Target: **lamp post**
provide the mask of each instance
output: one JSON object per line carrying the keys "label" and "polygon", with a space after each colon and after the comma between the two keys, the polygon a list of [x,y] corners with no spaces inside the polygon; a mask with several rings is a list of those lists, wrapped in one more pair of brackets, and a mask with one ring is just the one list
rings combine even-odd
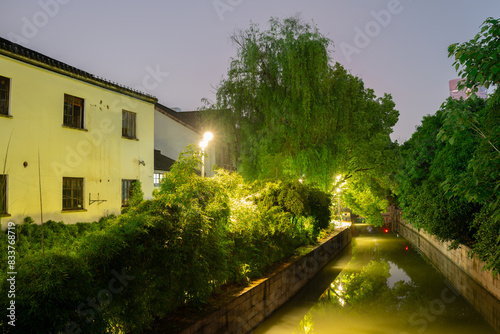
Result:
{"label": "lamp post", "polygon": [[205,175],[205,149],[208,145],[208,142],[213,139],[213,134],[210,132],[205,132],[203,139],[199,144],[202,149],[202,160],[201,173],[201,177],[204,177]]}
{"label": "lamp post", "polygon": [[342,223],[341,214],[340,199],[340,195],[341,189],[340,187],[336,189],[337,193],[338,203],[338,210],[339,218],[339,222]]}

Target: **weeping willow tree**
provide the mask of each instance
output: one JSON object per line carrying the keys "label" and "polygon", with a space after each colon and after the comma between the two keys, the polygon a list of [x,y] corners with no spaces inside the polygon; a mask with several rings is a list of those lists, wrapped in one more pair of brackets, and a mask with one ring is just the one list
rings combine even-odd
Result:
{"label": "weeping willow tree", "polygon": [[380,170],[388,166],[387,154],[393,151],[389,135],[398,118],[391,95],[377,98],[372,90],[365,88],[362,80],[352,75],[338,63],[332,64],[332,41],[320,33],[315,25],[304,23],[298,16],[281,20],[271,17],[268,30],[262,31],[257,24],[251,24],[247,30],[236,32],[232,38],[238,54],[231,60],[227,75],[221,82],[217,90],[217,101],[208,107],[211,120],[216,122],[219,129],[219,135],[224,135],[227,142],[231,143],[237,157],[238,169],[247,179],[297,179],[305,176],[306,181],[315,183],[325,190],[331,190],[335,174],[342,173],[346,179],[358,173]]}

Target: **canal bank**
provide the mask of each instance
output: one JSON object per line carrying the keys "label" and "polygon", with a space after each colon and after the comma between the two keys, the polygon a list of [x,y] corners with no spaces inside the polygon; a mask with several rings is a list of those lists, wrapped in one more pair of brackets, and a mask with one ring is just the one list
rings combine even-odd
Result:
{"label": "canal bank", "polygon": [[407,240],[386,228],[379,228],[364,224],[354,224],[352,228],[353,238],[349,246],[322,269],[315,278],[288,302],[258,327],[252,334],[329,333],[414,334],[441,334],[445,333],[464,334],[476,333],[485,334],[495,334],[495,330],[484,318],[422,254]]}
{"label": "canal bank", "polygon": [[403,221],[404,222],[397,222],[393,228],[398,231],[404,237],[422,251],[433,263],[437,267],[444,273],[449,272],[446,276],[454,277],[454,270],[448,269],[446,265],[437,260],[435,253],[437,251],[446,256],[449,260],[466,273],[499,300],[500,298],[500,276],[493,277],[490,271],[482,271],[485,264],[476,257],[471,258],[467,255],[471,250],[467,246],[461,245],[456,249],[449,250],[450,242],[442,242],[422,230],[418,230],[412,225]]}
{"label": "canal bank", "polygon": [[248,333],[284,304],[315,276],[319,271],[345,248],[351,241],[351,228],[343,228],[324,240],[310,252],[281,268],[268,277],[260,280],[240,293],[228,304],[182,331],[183,334],[190,334],[199,333],[208,334],[231,333]]}
{"label": "canal bank", "polygon": [[393,227],[402,237],[411,242],[413,246],[426,256],[431,263],[449,280],[458,291],[488,322],[496,331],[500,332],[500,281],[499,276],[493,277],[490,271],[483,271],[484,264],[476,257],[470,258],[468,255],[470,249],[462,244],[458,249],[449,250],[450,242],[441,242],[434,237],[420,230],[405,222],[396,221]]}

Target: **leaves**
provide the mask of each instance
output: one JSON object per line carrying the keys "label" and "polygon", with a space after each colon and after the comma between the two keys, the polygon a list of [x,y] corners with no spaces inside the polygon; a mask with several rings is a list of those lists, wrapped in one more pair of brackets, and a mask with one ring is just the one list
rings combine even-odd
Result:
{"label": "leaves", "polygon": [[481,30],[472,40],[460,44],[456,43],[448,46],[448,56],[455,58],[454,65],[456,70],[463,69],[458,73],[465,81],[459,85],[459,89],[466,87],[475,92],[479,86],[489,87],[500,83],[500,69],[498,65],[500,62],[500,20],[489,17],[482,25]]}
{"label": "leaves", "polygon": [[476,255],[486,263],[485,269],[490,270],[495,276],[500,270],[500,260],[497,244],[500,233],[500,199],[498,194],[500,155],[500,95],[498,90],[486,100],[478,99],[474,93],[481,84],[487,87],[500,84],[500,21],[489,17],[483,24],[479,33],[471,40],[461,44],[455,43],[448,47],[449,57],[455,57],[454,65],[463,79],[458,89],[469,88],[473,93],[469,99],[457,101],[449,99],[434,116],[425,118],[422,125],[407,143],[403,146],[403,163],[398,176],[400,180],[400,199],[405,211],[405,216],[418,226],[427,230],[444,240],[454,240],[453,244],[456,248],[460,242],[472,246],[472,255]]}
{"label": "leaves", "polygon": [[217,91],[217,101],[207,114],[217,125],[238,154],[238,170],[248,179],[273,179],[296,180],[305,174],[305,182],[315,184],[325,191],[330,191],[334,177],[339,173],[354,175],[359,170],[380,170],[390,167],[387,161],[391,141],[389,135],[398,118],[398,113],[390,95],[377,98],[370,89],[366,89],[361,79],[352,75],[338,63],[332,64],[332,41],[320,33],[316,26],[302,22],[298,16],[281,20],[271,18],[269,22],[270,28],[263,32],[256,23],[232,36],[238,54],[232,59],[226,78],[221,81]]}
{"label": "leaves", "polygon": [[466,244],[472,247],[474,253],[487,263],[486,268],[497,274],[500,270],[500,259],[490,251],[497,248],[496,243],[500,230],[500,220],[498,186],[500,182],[500,153],[496,150],[500,143],[500,93],[496,92],[486,100],[478,99],[457,100],[449,99],[435,115],[426,117],[411,139],[402,146],[402,163],[398,175],[400,183],[399,198],[407,219],[444,240],[454,240],[455,248],[460,243]]}
{"label": "leaves", "polygon": [[[153,321],[182,306],[200,308],[216,289],[226,283],[245,282],[250,278],[258,277],[271,264],[293,254],[296,248],[314,242],[322,212],[329,222],[329,196],[314,189],[301,185],[279,183],[247,184],[239,174],[218,171],[214,178],[200,178],[195,171],[200,162],[200,151],[192,145],[186,149],[165,177],[154,199],[143,201],[140,186],[135,187],[136,200],[130,201],[131,207],[119,217],[110,217],[98,223],[69,225],[51,222],[44,224],[46,257],[42,256],[40,249],[40,227],[28,219],[23,225],[17,226],[18,240],[16,248],[22,256],[16,260],[16,317],[16,330],[24,333],[37,332],[42,328],[44,332],[63,332],[69,323],[85,333],[103,333],[113,326],[113,332],[148,332]],[[0,288],[7,292],[6,266],[0,269]],[[7,293],[0,295],[0,305],[8,305]],[[0,245],[7,249],[5,232],[0,239]],[[0,328],[6,327],[5,318],[0,323]],[[309,211],[314,204],[314,212]]]}

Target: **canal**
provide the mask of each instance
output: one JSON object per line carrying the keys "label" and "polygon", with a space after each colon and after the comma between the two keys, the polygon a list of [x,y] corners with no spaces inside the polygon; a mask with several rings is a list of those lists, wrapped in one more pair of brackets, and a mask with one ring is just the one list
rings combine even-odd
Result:
{"label": "canal", "polygon": [[[380,334],[441,333],[467,334],[472,333],[496,333],[495,329],[474,309],[440,273],[403,238],[385,228],[377,228],[364,224],[357,224],[353,227],[353,239],[350,245],[327,265],[324,269],[288,302],[257,328],[252,333],[288,333],[360,333]],[[476,290],[482,287],[473,286]],[[491,305],[493,309],[499,305]],[[499,302],[493,298],[495,304]]]}

